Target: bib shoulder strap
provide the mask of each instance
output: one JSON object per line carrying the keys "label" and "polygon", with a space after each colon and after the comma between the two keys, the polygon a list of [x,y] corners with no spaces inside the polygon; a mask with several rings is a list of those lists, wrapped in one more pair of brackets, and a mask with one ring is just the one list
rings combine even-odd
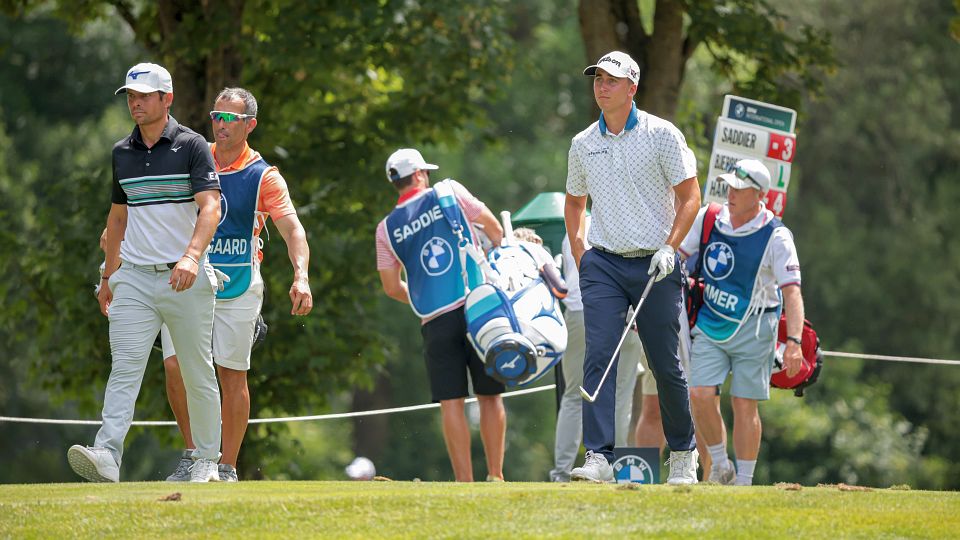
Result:
{"label": "bib shoulder strap", "polygon": [[463,231],[463,224],[460,217],[461,212],[458,212],[459,205],[455,195],[451,181],[448,178],[434,185],[434,190],[437,196],[441,211],[449,223],[454,232]]}

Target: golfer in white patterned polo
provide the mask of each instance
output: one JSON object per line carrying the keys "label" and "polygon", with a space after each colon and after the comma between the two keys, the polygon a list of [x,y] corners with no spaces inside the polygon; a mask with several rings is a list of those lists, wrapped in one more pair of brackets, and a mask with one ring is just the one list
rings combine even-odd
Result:
{"label": "golfer in white patterned polo", "polygon": [[141,63],[127,71],[126,84],[115,92],[126,94],[129,112],[137,125],[130,135],[117,142],[113,149],[113,178],[112,203],[107,223],[105,269],[98,297],[103,314],[109,316],[112,365],[105,392],[101,426],[92,448],[74,444],[68,451],[68,460],[74,471],[91,482],[118,482],[124,440],[133,418],[135,404],[151,348],[163,322],[169,327],[176,349],[180,354],[182,375],[186,386],[189,412],[195,447],[191,481],[219,481],[217,462],[220,456],[220,398],[211,355],[211,346],[216,280],[212,266],[206,261],[207,250],[220,218],[220,184],[211,152],[203,138],[168,115],[174,97],[170,72],[157,64]]}
{"label": "golfer in white patterned polo", "polygon": [[[671,450],[668,484],[696,484],[696,455],[687,384],[678,356],[681,300],[681,276],[675,251],[689,229],[701,204],[696,174],[696,160],[679,130],[667,121],[637,109],[633,101],[640,75],[637,63],[628,55],[618,51],[605,54],[596,64],[586,68],[583,74],[593,77],[594,98],[602,112],[599,119],[573,139],[569,153],[565,221],[573,255],[578,264],[584,310],[586,349],[583,380],[586,391],[595,392],[620,338],[629,306],[636,306],[648,280],[657,279],[638,314],[637,324],[650,369],[657,381],[664,431]],[[601,386],[596,401],[583,403],[583,441],[587,452],[585,464],[570,472],[573,480],[612,481],[615,385]],[[587,250],[584,235],[585,212],[588,195],[592,200],[589,242],[594,248]],[[617,365],[615,361],[608,378],[616,381]]]}

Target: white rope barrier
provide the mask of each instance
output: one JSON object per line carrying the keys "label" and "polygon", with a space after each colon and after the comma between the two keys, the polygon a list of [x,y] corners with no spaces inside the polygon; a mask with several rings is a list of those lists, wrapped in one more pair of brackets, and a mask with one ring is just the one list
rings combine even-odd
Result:
{"label": "white rope barrier", "polygon": [[898,362],[934,364],[947,365],[960,365],[960,360],[933,359],[929,358],[905,357],[877,355],[828,351],[821,351],[824,356],[865,359]]}
{"label": "white rope barrier", "polygon": [[[359,417],[421,410],[440,407],[440,403],[428,403],[419,405],[364,411],[305,416],[272,418],[250,419],[249,424],[311,421]],[[9,422],[39,424],[77,425],[102,425],[100,420],[69,420],[14,417],[0,416],[0,422]],[[542,386],[502,393],[503,399],[555,389],[555,383]],[[176,426],[176,421],[133,421],[132,426]],[[477,402],[477,397],[465,399],[466,403]]]}
{"label": "white rope barrier", "polygon": [[[439,403],[424,404],[375,410],[305,416],[251,419],[249,424],[258,424],[338,419],[390,414],[429,409],[439,407]],[[851,358],[897,362],[932,364],[941,365],[960,365],[960,360],[889,356],[831,351],[822,351],[823,355],[829,357]],[[37,424],[76,425],[102,425],[100,420],[78,420],[14,417],[0,416],[0,422],[7,422]],[[554,389],[556,385],[550,384],[542,386],[503,393],[502,397],[507,398],[540,392]],[[133,421],[132,426],[176,426],[176,421]],[[465,399],[468,404],[476,401],[476,397]]]}

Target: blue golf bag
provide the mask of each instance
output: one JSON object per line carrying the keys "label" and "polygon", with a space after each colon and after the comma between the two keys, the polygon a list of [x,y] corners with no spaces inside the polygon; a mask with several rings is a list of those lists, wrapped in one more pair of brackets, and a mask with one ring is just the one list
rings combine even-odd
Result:
{"label": "blue golf bag", "polygon": [[463,272],[464,287],[466,291],[465,312],[468,339],[484,362],[486,374],[510,387],[527,384],[536,380],[559,361],[567,346],[567,331],[558,300],[566,295],[566,287],[550,255],[538,244],[517,241],[514,237],[508,212],[502,212],[505,233],[501,247],[493,248],[485,258],[477,245],[463,236],[463,224],[454,208],[457,204],[452,185],[446,180],[434,185],[440,200],[440,209],[459,239],[458,248],[462,268],[468,268],[468,256],[481,269],[485,283],[472,287],[470,278]]}
{"label": "blue golf bag", "polygon": [[[475,288],[467,295],[465,309],[469,340],[484,361],[487,374],[510,387],[531,383],[545,373],[559,361],[567,346],[567,332],[558,299],[566,294],[565,286],[549,257],[540,245],[523,242],[492,249],[488,255],[488,282]],[[538,250],[543,252],[539,258],[533,254]]]}

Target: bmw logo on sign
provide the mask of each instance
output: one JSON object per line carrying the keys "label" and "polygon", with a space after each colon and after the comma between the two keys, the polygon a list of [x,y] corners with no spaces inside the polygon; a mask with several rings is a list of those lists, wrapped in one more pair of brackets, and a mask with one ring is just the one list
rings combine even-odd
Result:
{"label": "bmw logo on sign", "polygon": [[744,104],[740,103],[737,103],[734,108],[734,114],[737,118],[741,118],[744,116],[745,112],[745,108]]}
{"label": "bmw logo on sign", "polygon": [[438,237],[431,237],[423,246],[420,253],[420,261],[423,268],[429,276],[438,276],[447,272],[452,265],[454,254],[450,244],[442,238]]}
{"label": "bmw logo on sign", "polygon": [[655,483],[653,470],[646,460],[640,457],[633,455],[626,455],[615,461],[613,467],[615,479],[618,484],[625,483],[632,483],[651,484]]}
{"label": "bmw logo on sign", "polygon": [[733,270],[735,261],[733,252],[728,244],[721,242],[713,242],[707,248],[705,254],[705,269],[712,278],[716,280],[722,280],[729,276]]}

